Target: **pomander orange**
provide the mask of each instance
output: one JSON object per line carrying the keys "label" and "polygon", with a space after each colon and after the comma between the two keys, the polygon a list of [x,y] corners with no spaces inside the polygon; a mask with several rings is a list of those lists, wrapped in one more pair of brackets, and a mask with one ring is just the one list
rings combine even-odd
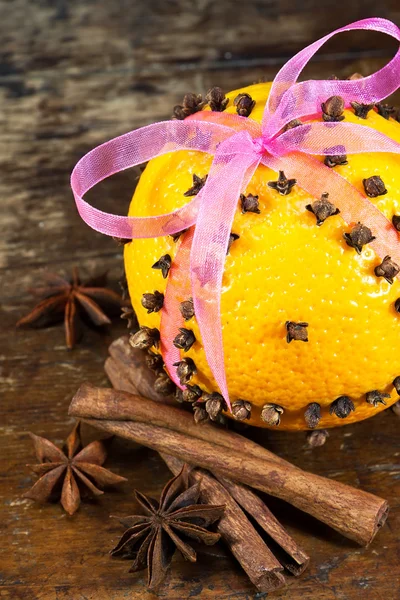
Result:
{"label": "pomander orange", "polygon": [[[286,196],[267,184],[278,181],[278,174],[260,165],[238,205],[232,231],[237,236],[226,259],[221,302],[221,317],[228,388],[238,418],[247,417],[250,424],[292,430],[333,427],[371,417],[400,399],[393,381],[400,375],[400,317],[395,306],[400,294],[400,282],[394,277],[393,284],[378,274],[396,273],[396,265],[386,265],[374,271],[383,262],[368,245],[368,231],[360,254],[346,243],[345,234],[351,234],[351,228],[334,209],[334,198],[329,198],[330,204],[313,205],[316,200],[295,184]],[[180,151],[151,160],[145,168],[134,194],[129,213],[136,216],[153,216],[173,211],[191,199],[183,195],[193,184],[193,175],[203,178],[208,172],[213,157],[198,152]],[[160,310],[148,314],[142,303],[144,293],[165,292],[166,280],[152,265],[162,256],[169,254],[173,261],[180,241],[166,237],[153,239],[137,239],[126,245],[124,259],[131,300],[142,327],[160,328]],[[375,186],[372,192],[380,194],[371,199],[389,220],[400,211],[400,160],[395,154],[372,154],[349,155],[347,164],[337,164],[332,167],[363,193],[365,184]],[[205,357],[195,316],[186,323],[197,339],[189,350],[180,354],[192,359],[198,370],[189,382],[204,391],[201,400],[218,391]],[[260,122],[271,84],[262,83],[228,93],[227,113],[236,113],[235,99],[240,94],[249,94],[255,103],[250,118]],[[344,114],[346,121],[367,125],[400,142],[400,124],[391,118],[385,118],[372,109],[365,120],[346,108]],[[317,216],[323,219],[328,215],[321,226],[317,226]]]}

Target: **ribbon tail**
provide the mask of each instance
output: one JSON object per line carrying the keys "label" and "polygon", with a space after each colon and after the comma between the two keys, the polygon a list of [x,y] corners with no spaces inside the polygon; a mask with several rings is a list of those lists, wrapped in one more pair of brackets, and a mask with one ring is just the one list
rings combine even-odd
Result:
{"label": "ribbon tail", "polygon": [[299,126],[287,131],[270,142],[267,147],[274,156],[283,156],[293,152],[300,152],[304,154],[323,155],[335,155],[380,152],[387,152],[400,154],[400,143],[375,129],[368,126],[354,123],[336,122],[329,123],[323,122],[314,122]]}
{"label": "ribbon tail", "polygon": [[245,189],[260,161],[260,156],[255,153],[252,146],[248,153],[242,152],[243,148],[240,139],[236,154],[229,152],[221,156],[219,147],[214,160],[205,187],[196,225],[190,260],[191,283],[195,314],[199,327],[202,341],[208,364],[221,393],[230,409],[230,403],[224,363],[224,353],[220,309],[220,301],[224,266],[232,224],[241,192]]}
{"label": "ribbon tail", "polygon": [[160,326],[161,340],[161,349],[165,366],[170,377],[179,388],[184,389],[176,373],[176,368],[173,364],[180,361],[180,350],[173,345],[173,341],[178,332],[179,328],[184,326],[185,322],[180,311],[180,303],[185,300],[188,300],[191,295],[191,291],[189,271],[190,261],[190,254],[194,232],[194,226],[183,235],[176,254],[169,272],[163,307],[161,313],[161,322]]}
{"label": "ribbon tail", "polygon": [[343,177],[314,158],[297,153],[293,153],[284,157],[277,158],[270,156],[263,156],[262,163],[276,171],[283,170],[290,177],[296,178],[299,186],[318,199],[325,192],[329,193],[331,201],[339,208],[341,216],[347,224],[360,222],[369,227],[376,238],[370,245],[380,258],[389,255],[400,265],[400,245],[398,233],[390,222],[374,204]]}

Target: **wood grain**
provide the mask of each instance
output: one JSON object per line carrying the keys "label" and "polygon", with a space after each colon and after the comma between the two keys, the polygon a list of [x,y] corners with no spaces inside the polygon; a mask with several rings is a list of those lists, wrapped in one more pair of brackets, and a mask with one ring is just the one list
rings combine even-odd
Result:
{"label": "wood grain", "polygon": [[[84,504],[73,519],[68,519],[57,506],[36,507],[20,497],[33,481],[24,466],[33,456],[28,430],[61,443],[73,424],[66,411],[72,397],[84,379],[101,386],[106,384],[103,366],[109,344],[123,332],[123,325],[114,325],[106,336],[87,329],[80,346],[67,353],[62,328],[14,332],[15,322],[34,304],[25,291],[35,283],[43,268],[66,274],[78,263],[84,275],[109,269],[111,280],[116,283],[122,269],[121,251],[111,240],[90,230],[78,217],[69,188],[69,175],[77,159],[96,144],[135,127],[169,116],[173,107],[187,91],[203,92],[215,84],[229,90],[263,78],[271,79],[288,55],[337,26],[358,18],[379,14],[400,23],[399,0],[357,3],[275,0],[221,1],[201,0],[135,0],[79,0],[0,0],[0,186],[1,208],[0,267],[1,280],[0,377],[0,494],[2,543],[0,547],[0,597],[31,600],[149,600],[155,597],[145,591],[145,576],[128,574],[127,564],[109,559],[108,552],[121,532],[109,515],[134,513],[133,488],[156,497],[170,475],[164,463],[153,452],[115,441],[107,465],[130,480],[123,491],[105,494],[97,503]],[[372,420],[332,431],[326,446],[310,451],[302,434],[251,431],[252,438],[268,443],[268,448],[302,468],[360,487],[388,499],[392,509],[388,524],[368,550],[356,548],[320,524],[268,503],[314,560],[307,573],[284,592],[277,592],[270,597],[295,600],[389,599],[400,596],[399,575],[400,488],[399,423],[388,410]],[[200,567],[179,561],[160,594],[174,600],[186,598],[246,600],[254,598],[254,589],[229,556],[215,561],[204,558]],[[394,45],[378,34],[359,38],[347,33],[325,49],[307,69],[307,76],[346,75],[353,72],[371,73],[393,55]],[[132,170],[101,184],[92,196],[99,208],[125,214],[138,172]],[[393,99],[400,104],[400,94]]]}

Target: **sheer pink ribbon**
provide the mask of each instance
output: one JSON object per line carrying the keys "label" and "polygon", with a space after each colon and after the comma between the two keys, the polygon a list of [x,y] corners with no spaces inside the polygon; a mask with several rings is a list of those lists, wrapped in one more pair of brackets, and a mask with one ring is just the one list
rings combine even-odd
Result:
{"label": "sheer pink ribbon", "polygon": [[[213,376],[229,408],[230,404],[224,365],[223,339],[220,318],[220,302],[224,265],[232,223],[240,194],[245,190],[259,164],[264,164],[275,171],[284,170],[287,176],[296,178],[299,185],[317,199],[324,192],[328,192],[347,223],[361,222],[370,227],[377,238],[371,245],[379,256],[389,255],[400,264],[400,246],[396,230],[375,206],[342,177],[313,157],[317,155],[348,154],[364,152],[400,152],[400,144],[367,126],[341,122],[328,123],[324,122],[307,123],[282,133],[283,126],[295,118],[311,117],[321,113],[320,104],[333,95],[342,96],[347,107],[352,100],[367,105],[381,101],[400,87],[400,49],[387,65],[372,75],[358,80],[296,81],[310,59],[327,40],[338,33],[359,29],[374,30],[390,35],[400,42],[400,29],[391,22],[377,17],[359,21],[337,30],[307,47],[286,63],[276,76],[265,108],[261,126],[251,119],[224,113],[200,112],[182,121],[159,122],[128,133],[107,142],[91,151],[79,161],[72,172],[71,185],[79,213],[86,223],[96,230],[111,236],[131,239],[170,235],[191,227],[190,231],[183,236],[175,258],[176,267],[171,269],[161,316],[162,349],[167,371],[181,389],[173,364],[181,359],[179,350],[171,343],[179,327],[185,326],[179,311],[179,302],[191,295],[206,357]],[[192,201],[174,212],[154,217],[128,217],[109,214],[92,207],[82,198],[95,184],[112,175],[166,153],[178,150],[195,150],[209,153],[214,157],[206,184]]]}

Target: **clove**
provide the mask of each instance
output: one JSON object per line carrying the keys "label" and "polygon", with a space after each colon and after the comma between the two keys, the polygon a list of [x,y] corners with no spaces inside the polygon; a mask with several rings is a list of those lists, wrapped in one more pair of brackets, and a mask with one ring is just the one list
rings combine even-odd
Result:
{"label": "clove", "polygon": [[271,403],[268,403],[263,406],[261,414],[261,419],[266,423],[271,426],[279,426],[284,409],[279,405]]}
{"label": "clove", "polygon": [[307,329],[309,324],[305,322],[298,322],[286,321],[285,325],[287,332],[286,340],[289,344],[292,340],[299,341],[308,342],[308,333]]}
{"label": "clove", "polygon": [[338,122],[344,119],[343,111],[345,106],[343,98],[339,96],[333,96],[320,105],[323,112],[323,120],[327,122]]}
{"label": "clove", "polygon": [[194,362],[191,358],[186,357],[177,362],[172,365],[177,367],[177,375],[180,381],[181,385],[185,385],[189,382],[193,375],[197,374],[197,369]]}
{"label": "clove", "polygon": [[315,429],[318,425],[320,421],[321,417],[321,407],[318,403],[314,402],[309,404],[306,409],[304,416],[307,427],[311,429]]}
{"label": "clove", "polygon": [[268,186],[276,190],[279,194],[284,195],[288,195],[293,187],[297,183],[297,179],[287,179],[283,171],[279,171],[278,181],[272,181],[268,182]]}
{"label": "clove", "polygon": [[351,412],[355,410],[354,404],[348,396],[341,396],[332,403],[330,407],[330,415],[335,414],[338,418],[343,419],[348,417]]}
{"label": "clove", "polygon": [[329,195],[328,193],[323,193],[320,200],[315,201],[311,204],[306,205],[306,209],[311,212],[316,216],[316,222],[317,226],[321,226],[322,224],[328,217],[336,215],[340,213],[340,210],[333,205],[328,199]]}
{"label": "clove", "polygon": [[393,284],[394,279],[400,271],[400,267],[392,260],[390,256],[385,256],[383,260],[379,265],[375,267],[374,272],[377,277],[383,277],[389,284]]}
{"label": "clove", "polygon": [[166,255],[161,256],[159,260],[155,262],[152,266],[153,269],[157,269],[161,270],[163,278],[167,278],[172,262],[171,256],[168,254],[164,254]]}
{"label": "clove", "polygon": [[175,338],[174,337],[173,343],[175,347],[184,350],[186,353],[192,347],[196,340],[196,338],[192,330],[184,328],[179,328],[179,332]]}
{"label": "clove", "polygon": [[371,242],[376,239],[372,234],[371,230],[367,227],[359,223],[354,226],[350,233],[344,233],[343,236],[345,240],[347,245],[355,249],[358,254],[361,254],[363,246]]}
{"label": "clove", "polygon": [[150,349],[153,346],[158,347],[160,339],[160,334],[159,329],[142,326],[135,334],[131,334],[129,338],[129,344],[134,348],[144,350]]}

